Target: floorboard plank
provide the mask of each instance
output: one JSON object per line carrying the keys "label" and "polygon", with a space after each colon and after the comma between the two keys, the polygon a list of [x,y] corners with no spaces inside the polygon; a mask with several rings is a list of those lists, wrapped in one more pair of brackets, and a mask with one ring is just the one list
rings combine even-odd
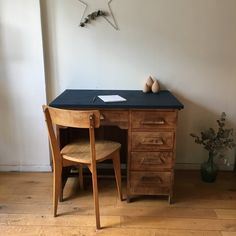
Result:
{"label": "floorboard plank", "polygon": [[[58,210],[59,216],[55,218],[52,215],[52,173],[19,173],[15,172],[7,173],[0,173],[0,235],[29,236],[35,235],[40,236],[46,236],[50,235],[61,236],[76,236],[109,235],[116,236],[120,235],[137,236],[236,236],[236,172],[220,172],[216,183],[203,183],[200,178],[199,171],[176,171],[175,177],[174,196],[175,204],[169,205],[166,196],[140,196],[132,199],[130,203],[124,201],[120,202],[117,197],[117,193],[114,178],[103,178],[99,179],[99,196],[102,230],[98,231],[95,230],[95,220],[92,193],[91,178],[85,178],[85,191],[78,188],[78,178],[69,178],[64,190],[64,201],[59,203]],[[123,194],[126,195],[126,184],[123,178]]]}
{"label": "floorboard plank", "polygon": [[[121,235],[128,236],[222,236],[219,231],[205,231],[181,230],[149,229],[135,229],[113,228],[104,228],[98,231],[97,231],[92,227],[66,227],[44,226],[0,226],[1,232],[2,235],[13,236],[72,236],[123,236]],[[225,236],[234,236],[234,234],[230,234],[233,232],[226,232]]]}

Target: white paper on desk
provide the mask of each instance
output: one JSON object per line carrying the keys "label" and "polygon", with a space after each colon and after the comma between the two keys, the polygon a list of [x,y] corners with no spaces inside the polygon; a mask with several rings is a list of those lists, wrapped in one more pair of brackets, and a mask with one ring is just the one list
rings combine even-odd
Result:
{"label": "white paper on desk", "polygon": [[102,101],[107,102],[121,102],[126,101],[126,99],[118,95],[100,95],[98,96]]}

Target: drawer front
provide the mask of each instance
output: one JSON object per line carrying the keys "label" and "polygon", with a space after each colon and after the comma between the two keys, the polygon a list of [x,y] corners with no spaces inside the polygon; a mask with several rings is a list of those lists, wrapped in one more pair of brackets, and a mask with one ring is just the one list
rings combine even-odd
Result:
{"label": "drawer front", "polygon": [[174,143],[174,132],[132,132],[132,141],[131,148],[132,146],[132,151],[154,151],[165,150],[169,150],[173,149]]}
{"label": "drawer front", "polygon": [[131,170],[135,170],[152,171],[164,170],[171,169],[173,166],[173,153],[171,152],[131,152],[131,157],[130,166]]}
{"label": "drawer front", "polygon": [[177,119],[177,112],[173,111],[132,111],[131,115],[132,125],[132,129],[146,129],[165,128],[172,128],[176,127]]}
{"label": "drawer front", "polygon": [[129,113],[128,111],[120,110],[101,110],[101,125],[104,126],[117,126],[124,129],[128,129],[129,117]]}
{"label": "drawer front", "polygon": [[130,190],[131,194],[156,195],[154,194],[167,194],[170,192],[171,180],[171,172],[139,172],[131,171],[130,176]]}

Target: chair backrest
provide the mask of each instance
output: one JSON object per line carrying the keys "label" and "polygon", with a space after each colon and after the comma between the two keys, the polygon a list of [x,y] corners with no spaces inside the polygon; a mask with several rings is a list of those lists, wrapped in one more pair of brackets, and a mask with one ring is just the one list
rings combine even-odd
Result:
{"label": "chair backrest", "polygon": [[61,109],[50,107],[46,105],[43,105],[44,114],[45,113],[49,113],[51,120],[53,124],[59,125],[67,127],[82,128],[89,128],[91,125],[91,121],[93,121],[93,124],[94,128],[98,128],[100,125],[100,112],[97,110],[77,110]]}
{"label": "chair backrest", "polygon": [[99,128],[100,126],[100,112],[97,110],[77,110],[61,109],[50,107],[46,105],[43,105],[43,109],[48,130],[48,131],[51,147],[53,158],[53,163],[55,166],[55,161],[59,161],[60,163],[61,158],[60,149],[58,144],[59,144],[54,131],[53,125],[57,125],[66,127],[81,128],[88,128],[89,130],[91,153],[91,154],[93,162],[94,163],[96,159],[95,154],[95,141],[94,128]]}

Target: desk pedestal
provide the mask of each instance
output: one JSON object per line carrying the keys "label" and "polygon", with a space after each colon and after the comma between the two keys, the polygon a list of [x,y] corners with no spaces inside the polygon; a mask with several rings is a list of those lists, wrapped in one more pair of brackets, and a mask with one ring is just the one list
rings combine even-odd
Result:
{"label": "desk pedestal", "polygon": [[[126,164],[127,168],[127,201],[129,202],[131,198],[140,195],[165,195],[169,197],[169,201],[171,204],[173,195],[174,173],[175,154],[176,144],[176,130],[178,109],[131,109],[108,109],[110,110],[100,109],[101,115],[101,127],[97,133],[97,138],[104,138],[120,142],[122,144],[121,157],[121,163]],[[76,132],[69,132],[69,134],[61,131],[62,145],[66,142],[66,139],[76,138],[87,135],[79,133],[79,137],[76,137]],[[115,129],[114,126],[119,128],[122,130]]]}

